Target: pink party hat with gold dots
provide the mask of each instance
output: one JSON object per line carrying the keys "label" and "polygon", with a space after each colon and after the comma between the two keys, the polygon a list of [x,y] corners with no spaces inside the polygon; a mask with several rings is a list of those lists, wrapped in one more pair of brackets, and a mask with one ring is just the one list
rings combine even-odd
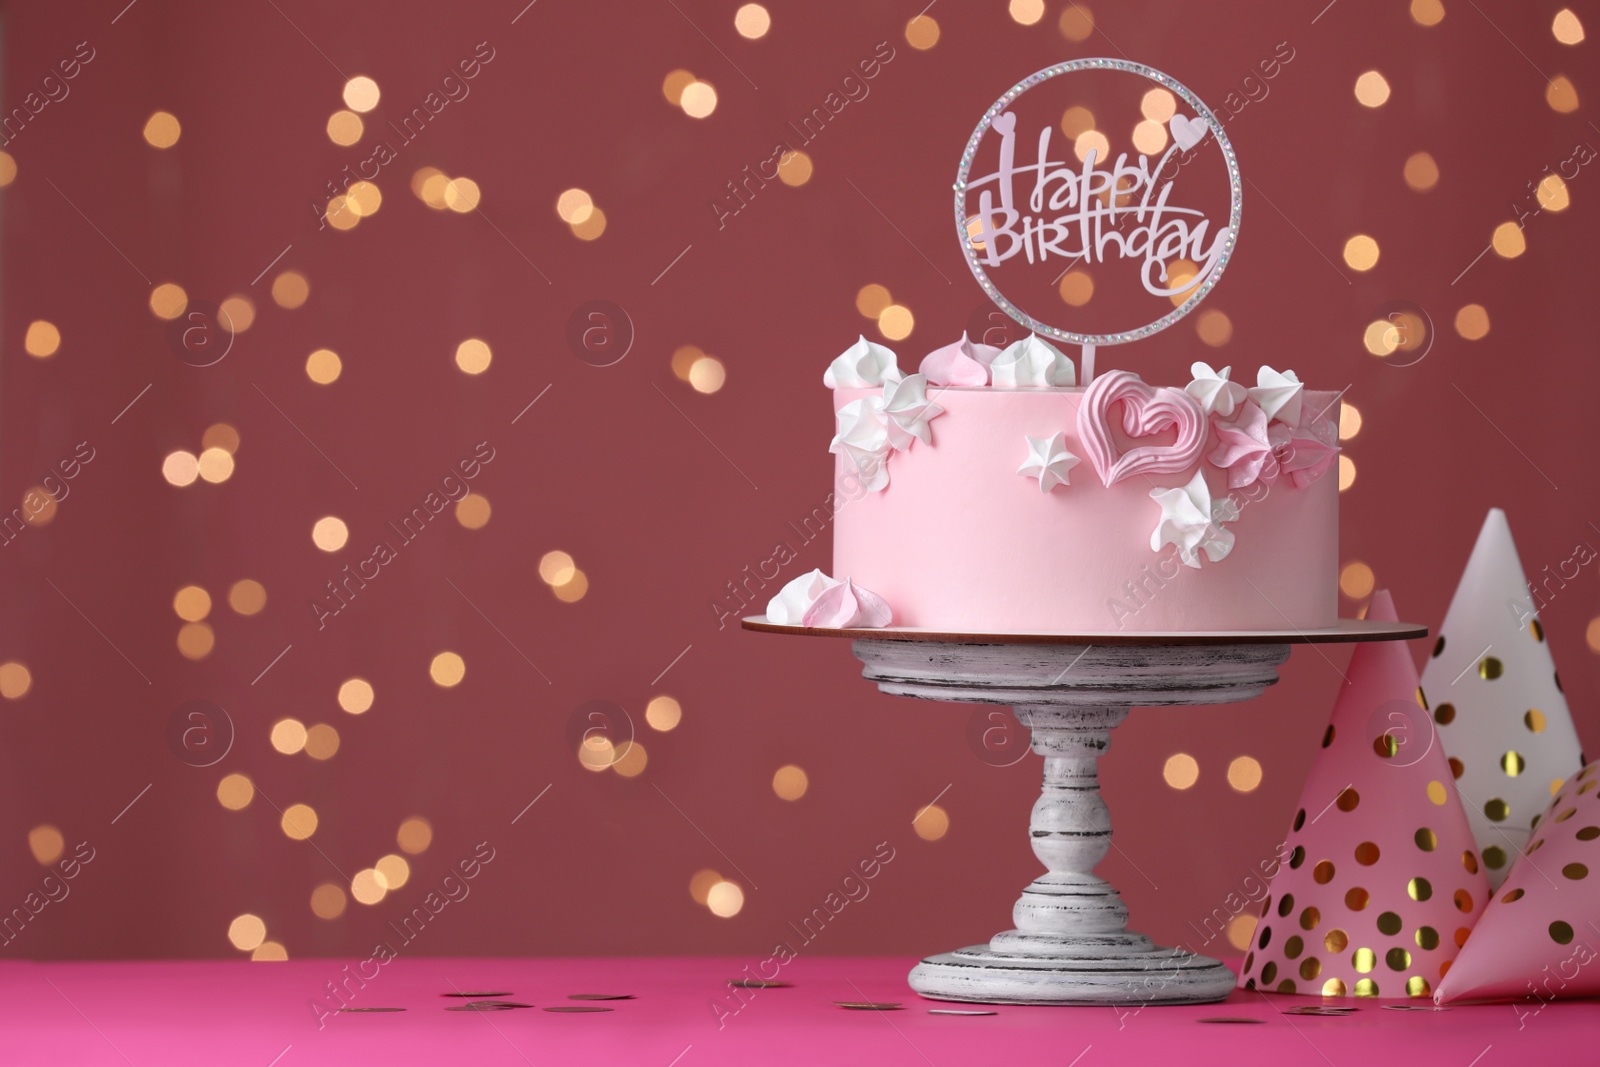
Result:
{"label": "pink party hat with gold dots", "polygon": [[[1290,857],[1275,875],[1238,982],[1242,988],[1289,993],[1392,998],[1430,996],[1484,907],[1489,890],[1468,822],[1456,793],[1446,755],[1439,746],[1408,649],[1402,641],[1360,644],[1352,658],[1285,844]],[[1375,594],[1366,617],[1389,622],[1397,619],[1389,593]]]}
{"label": "pink party hat with gold dots", "polygon": [[1511,999],[1525,1021],[1551,999],[1600,996],[1600,763],[1590,763],[1565,783],[1544,813],[1534,820],[1532,838],[1491,901],[1436,993],[1440,1003],[1468,998]]}
{"label": "pink party hat with gold dots", "polygon": [[1566,586],[1597,553],[1586,543],[1577,545],[1567,558],[1546,565],[1531,584],[1520,561],[1505,513],[1497,508],[1489,511],[1423,672],[1423,684],[1492,886],[1498,886],[1530,836],[1532,822],[1567,778],[1583,764],[1580,746],[1538,613],[1552,599],[1567,594]]}

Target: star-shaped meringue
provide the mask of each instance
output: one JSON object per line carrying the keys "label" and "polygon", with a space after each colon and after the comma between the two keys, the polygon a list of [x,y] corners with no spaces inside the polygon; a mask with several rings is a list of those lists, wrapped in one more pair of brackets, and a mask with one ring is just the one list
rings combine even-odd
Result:
{"label": "star-shaped meringue", "polygon": [[964,331],[961,340],[934,350],[924,357],[919,368],[930,383],[939,386],[983,386],[989,383],[989,366],[1000,353],[1000,348],[973,342]]}
{"label": "star-shaped meringue", "polygon": [[1295,373],[1291,370],[1279,372],[1267,365],[1258,370],[1257,386],[1248,390],[1249,399],[1262,408],[1269,418],[1293,425],[1298,424],[1301,419],[1303,386]]}
{"label": "star-shaped meringue", "polygon": [[1163,510],[1150,541],[1152,551],[1158,551],[1168,543],[1176,545],[1182,564],[1197,569],[1202,566],[1198,555],[1202,550],[1210,562],[1219,562],[1231,552],[1236,536],[1222,526],[1222,522],[1237,519],[1240,511],[1227,496],[1214,502],[1202,471],[1198,469],[1189,482],[1183,487],[1150,490],[1150,496]]}
{"label": "star-shaped meringue", "polygon": [[894,381],[885,382],[883,389],[882,408],[886,421],[887,442],[896,450],[906,450],[915,439],[932,446],[928,421],[944,413],[944,408],[928,400],[926,394],[927,377],[919,373]]}
{"label": "star-shaped meringue", "polygon": [[837,432],[829,447],[830,452],[844,455],[865,478],[865,487],[870,491],[883,490],[888,484],[887,456],[892,449],[888,439],[888,424],[884,414],[882,397],[870,395],[843,405],[836,414]]}
{"label": "star-shaped meringue", "polygon": [[1024,435],[1028,453],[1026,460],[1017,470],[1017,474],[1037,478],[1041,493],[1049,493],[1056,485],[1070,485],[1069,472],[1082,461],[1065,448],[1065,432],[1058,432],[1048,438],[1036,438]]}
{"label": "star-shaped meringue", "polygon": [[1290,441],[1288,428],[1278,424],[1272,424],[1263,410],[1252,401],[1245,401],[1239,411],[1239,418],[1232,422],[1217,420],[1214,424],[1219,444],[1206,456],[1209,462],[1228,471],[1228,484],[1231,489],[1244,488],[1258,481],[1271,486],[1280,474],[1279,450]]}
{"label": "star-shaped meringue", "polygon": [[851,388],[874,387],[902,377],[895,353],[886,347],[869,341],[862,334],[857,341],[831,362],[824,375],[824,385],[829,388]]}
{"label": "star-shaped meringue", "polygon": [[1229,380],[1231,367],[1225,367],[1218,372],[1205,362],[1196,362],[1191,365],[1192,380],[1186,387],[1186,392],[1199,402],[1206,414],[1226,418],[1231,417],[1239,404],[1245,401],[1247,392],[1244,386]]}

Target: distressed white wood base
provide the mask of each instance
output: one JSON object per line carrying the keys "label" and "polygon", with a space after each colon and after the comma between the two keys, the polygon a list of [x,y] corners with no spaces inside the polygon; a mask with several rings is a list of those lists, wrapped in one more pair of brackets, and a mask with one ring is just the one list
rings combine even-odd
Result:
{"label": "distressed white wood base", "polygon": [[1233,974],[1218,960],[1156,945],[1126,928],[1127,911],[1114,887],[1091,872],[1111,847],[1111,821],[1098,785],[1097,762],[1130,707],[1225,703],[1253,698],[1277,680],[1277,668],[1289,655],[1288,643],[1112,646],[888,640],[856,639],[852,650],[865,665],[864,674],[885,692],[932,700],[1013,705],[1018,720],[1031,730],[1032,750],[1043,758],[1043,790],[1032,809],[1029,830],[1034,853],[1048,870],[1025,889],[1013,909],[1014,929],[996,935],[990,943],[928,958],[910,972],[910,985],[920,995],[939,1000],[1025,1004],[1195,1004],[1222,1000],[1234,986]]}

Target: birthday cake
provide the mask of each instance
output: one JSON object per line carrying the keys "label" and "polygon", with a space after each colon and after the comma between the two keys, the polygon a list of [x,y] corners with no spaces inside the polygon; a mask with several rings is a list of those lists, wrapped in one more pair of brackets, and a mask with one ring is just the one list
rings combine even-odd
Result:
{"label": "birthday cake", "polygon": [[[1200,362],[1186,387],[1151,387],[1130,371],[1110,371],[1079,388],[1072,363],[1046,342],[1032,335],[1002,351],[964,339],[927,355],[916,374],[902,375],[891,350],[861,339],[827,369],[835,413],[835,516],[832,599],[882,598],[894,625],[962,632],[1049,632],[1072,633],[1316,629],[1336,623],[1337,509],[1337,395],[1305,390],[1293,372],[1262,367],[1250,388]],[[854,624],[886,624],[857,609]],[[826,607],[811,624],[826,624]]]}
{"label": "birthday cake", "polygon": [[[889,625],[963,633],[1031,632],[1081,634],[1312,630],[1336,626],[1339,394],[1307,390],[1293,369],[1264,366],[1239,374],[1195,361],[1187,384],[1154,387],[1126,368],[1094,373],[1095,349],[1142,340],[1182,319],[1214,288],[1237,243],[1242,187],[1238,164],[1221,124],[1194,94],[1161,72],[1121,60],[1085,59],[1050,67],[1018,83],[984,114],[965,150],[954,188],[956,233],[968,264],[987,297],[1026,331],[1001,349],[963,337],[904,369],[893,350],[862,337],[828,366],[823,383],[833,391],[835,472],[832,575],[816,571],[790,582],[768,606],[768,621],[828,629]],[[1095,118],[1121,106],[1140,111],[1131,154],[1110,148],[1114,129]],[[1076,363],[1044,338],[1081,346]]]}

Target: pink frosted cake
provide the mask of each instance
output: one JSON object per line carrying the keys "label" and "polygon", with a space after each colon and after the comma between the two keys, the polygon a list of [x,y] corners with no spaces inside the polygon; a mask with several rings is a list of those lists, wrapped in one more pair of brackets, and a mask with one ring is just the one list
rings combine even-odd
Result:
{"label": "pink frosted cake", "polygon": [[965,632],[1128,633],[1178,631],[1309,630],[1336,625],[1337,515],[1337,394],[1305,391],[1293,372],[1261,367],[1254,388],[1198,362],[1186,387],[1151,387],[1129,371],[1106,371],[1082,388],[1067,357],[1035,336],[1000,350],[963,339],[924,358],[918,374],[903,375],[891,350],[862,339],[832,363],[825,377],[837,417],[833,578],[815,572],[790,584],[768,609],[772,621],[818,626],[888,625]]}

